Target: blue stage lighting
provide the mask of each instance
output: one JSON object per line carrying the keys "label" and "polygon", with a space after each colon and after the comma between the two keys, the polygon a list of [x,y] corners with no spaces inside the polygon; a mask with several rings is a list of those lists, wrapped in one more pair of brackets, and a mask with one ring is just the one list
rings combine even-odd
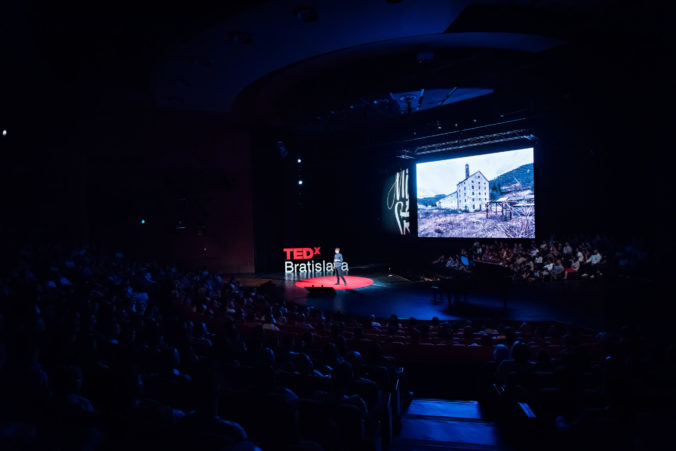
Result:
{"label": "blue stage lighting", "polygon": [[140,223],[143,224],[147,223],[146,222],[146,220],[145,219],[141,219]]}

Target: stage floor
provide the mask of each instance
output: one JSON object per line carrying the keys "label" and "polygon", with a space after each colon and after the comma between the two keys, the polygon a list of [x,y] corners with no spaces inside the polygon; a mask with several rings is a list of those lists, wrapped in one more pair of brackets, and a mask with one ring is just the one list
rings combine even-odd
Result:
{"label": "stage floor", "polygon": [[337,282],[336,276],[328,276],[308,278],[294,282],[295,286],[299,288],[317,287],[326,288],[324,287],[332,288],[335,290],[354,290],[367,287],[373,284],[373,280],[367,277],[351,276],[348,275],[343,277],[343,279]]}
{"label": "stage floor", "polygon": [[313,295],[303,286],[308,285],[334,287],[335,276],[328,276],[323,281],[286,278],[281,274],[272,274],[257,276],[243,282],[244,286],[254,286],[256,281],[270,281],[282,289],[287,301],[313,306],[323,310],[344,312],[360,316],[374,315],[380,319],[395,314],[401,318],[431,319],[435,316],[442,320],[473,319],[502,319],[526,321],[557,321],[565,323],[574,323],[584,327],[597,328],[622,321],[629,313],[625,310],[627,303],[618,301],[619,297],[627,299],[636,288],[608,281],[581,280],[577,281],[555,281],[539,283],[513,285],[508,296],[507,311],[503,307],[503,300],[497,288],[489,282],[477,283],[468,291],[466,301],[452,308],[449,306],[447,294],[440,290],[434,303],[433,282],[413,282],[394,274],[380,273],[354,274],[350,276],[374,281],[360,287],[350,284],[328,295]]}

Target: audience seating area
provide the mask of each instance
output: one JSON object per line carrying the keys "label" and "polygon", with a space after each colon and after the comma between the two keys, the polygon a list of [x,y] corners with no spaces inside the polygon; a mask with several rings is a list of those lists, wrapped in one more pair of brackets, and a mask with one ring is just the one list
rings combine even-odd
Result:
{"label": "audience seating area", "polygon": [[577,236],[572,236],[566,239],[551,239],[538,243],[530,241],[524,243],[517,241],[511,243],[503,240],[494,240],[482,242],[474,242],[472,247],[460,249],[456,256],[452,251],[449,255],[443,254],[435,259],[427,272],[432,274],[448,276],[471,272],[476,263],[502,266],[511,272],[515,281],[548,281],[555,280],[606,277],[610,275],[614,277],[644,277],[649,274],[648,253],[641,245],[633,241],[621,242],[605,237],[582,238]]}
{"label": "audience seating area", "polygon": [[570,333],[563,336],[555,358],[529,346],[526,341],[517,340],[509,347],[495,347],[493,361],[485,367],[483,405],[506,425],[505,430],[512,434],[512,439],[521,446],[536,449],[650,449],[653,444],[662,442],[669,434],[668,429],[655,426],[661,422],[674,425],[676,418],[666,407],[676,402],[676,392],[668,381],[676,375],[675,346],[647,338],[655,332],[644,333],[625,326],[614,335],[602,332],[593,337],[584,334]]}
{"label": "audience seating area", "polygon": [[96,257],[82,250],[57,260],[24,253],[13,272],[0,280],[0,449],[120,449],[137,448],[190,449],[198,442],[201,449],[389,449],[413,391],[429,382],[427,389],[434,390],[435,378],[425,379],[425,369],[434,368],[443,380],[449,365],[457,372],[476,375],[476,385],[466,392],[480,395],[485,405],[517,430],[554,431],[568,440],[589,429],[605,431],[628,423],[635,400],[630,394],[634,367],[644,367],[653,380],[643,381],[641,402],[674,395],[667,381],[676,373],[674,345],[652,346],[642,331],[623,329],[615,333],[596,332],[554,323],[451,321],[355,317],[285,302],[270,283],[256,288],[242,288],[237,280],[207,271],[191,272],[128,259],[120,254]]}

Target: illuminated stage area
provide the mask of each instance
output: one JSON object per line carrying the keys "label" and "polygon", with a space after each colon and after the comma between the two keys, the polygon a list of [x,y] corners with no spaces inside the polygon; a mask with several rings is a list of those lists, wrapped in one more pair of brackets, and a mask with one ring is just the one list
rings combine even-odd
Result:
{"label": "illuminated stage area", "polygon": [[[281,285],[286,300],[292,303],[304,305],[324,311],[341,312],[363,317],[374,315],[378,318],[388,318],[393,314],[402,319],[413,318],[429,320],[437,316],[440,320],[479,319],[490,319],[532,321],[557,321],[576,324],[585,327],[599,327],[611,314],[604,309],[623,293],[632,293],[636,297],[642,289],[629,282],[624,283],[589,280],[571,280],[564,283],[538,284],[516,284],[510,288],[507,311],[505,311],[500,291],[494,284],[477,282],[470,287],[465,300],[453,306],[449,303],[447,291],[442,288],[435,292],[432,286],[439,283],[415,282],[393,274],[381,273],[368,273],[369,277],[347,276],[348,285],[335,285],[335,275],[295,280],[286,279],[280,274],[262,275],[243,280],[243,286],[254,287],[264,282],[272,282]],[[313,286],[336,289],[335,295],[329,296],[314,295],[305,288]],[[615,314],[619,314],[626,307],[613,302]]]}
{"label": "illuminated stage area", "polygon": [[370,278],[354,276],[345,276],[346,284],[341,281],[340,285],[336,285],[336,276],[325,276],[323,277],[318,277],[305,279],[295,282],[295,286],[300,288],[315,287],[331,287],[336,290],[355,289],[363,288],[372,285],[374,281]]}

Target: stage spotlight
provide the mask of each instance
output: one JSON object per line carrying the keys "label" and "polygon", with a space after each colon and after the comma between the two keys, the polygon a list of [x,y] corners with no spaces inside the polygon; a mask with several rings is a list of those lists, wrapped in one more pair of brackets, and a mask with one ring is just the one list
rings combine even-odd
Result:
{"label": "stage spotlight", "polygon": [[473,122],[476,123],[477,121],[477,119],[473,119]]}
{"label": "stage spotlight", "polygon": [[7,136],[7,131],[8,130],[4,129],[2,131],[2,136]]}
{"label": "stage spotlight", "polygon": [[300,164],[302,160],[301,160],[300,156],[298,159],[297,157],[297,163],[299,163]]}
{"label": "stage spotlight", "polygon": [[303,180],[298,180],[298,185],[303,185]]}
{"label": "stage spotlight", "polygon": [[146,222],[146,220],[145,219],[141,219],[140,222],[141,224],[145,224]]}

